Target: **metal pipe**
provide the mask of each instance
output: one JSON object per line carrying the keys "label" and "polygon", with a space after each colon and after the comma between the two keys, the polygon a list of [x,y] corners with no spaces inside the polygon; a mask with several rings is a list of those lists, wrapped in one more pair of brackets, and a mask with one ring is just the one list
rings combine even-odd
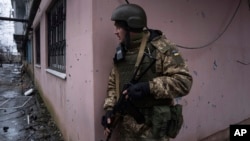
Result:
{"label": "metal pipe", "polygon": [[22,22],[26,22],[27,24],[28,20],[26,19],[22,19],[12,18],[4,17],[0,17],[0,20],[11,21]]}

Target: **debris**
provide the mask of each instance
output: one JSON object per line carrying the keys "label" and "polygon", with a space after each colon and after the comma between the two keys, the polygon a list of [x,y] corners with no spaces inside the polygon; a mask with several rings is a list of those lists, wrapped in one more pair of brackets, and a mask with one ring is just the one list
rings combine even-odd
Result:
{"label": "debris", "polygon": [[3,127],[4,132],[8,132],[9,127],[5,127],[7,126]]}
{"label": "debris", "polygon": [[60,131],[57,127],[46,106],[42,98],[38,92],[28,73],[25,71],[18,75],[9,72],[18,70],[14,69],[18,66],[10,64],[4,64],[4,68],[0,68],[0,121],[1,132],[0,133],[0,141],[13,141],[63,141],[63,137]]}
{"label": "debris", "polygon": [[30,122],[30,118],[28,114],[27,116],[27,123],[29,126]]}
{"label": "debris", "polygon": [[23,94],[26,96],[28,96],[32,94],[34,90],[33,88],[32,88],[28,90]]}

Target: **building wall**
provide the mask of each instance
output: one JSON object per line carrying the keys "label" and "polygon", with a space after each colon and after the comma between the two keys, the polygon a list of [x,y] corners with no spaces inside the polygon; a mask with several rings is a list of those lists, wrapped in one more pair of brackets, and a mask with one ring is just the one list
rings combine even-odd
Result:
{"label": "building wall", "polygon": [[84,0],[86,1],[79,0],[67,2],[67,25],[66,34],[67,54],[67,72],[66,101],[65,105],[67,109],[67,116],[69,131],[69,135],[68,139],[73,141],[78,140],[95,140],[94,123],[93,116],[95,112],[94,109],[93,92],[94,94],[93,67],[93,60],[94,56],[93,49],[93,34],[92,30],[93,26],[92,15],[93,10],[92,7],[92,0]]}
{"label": "building wall", "polygon": [[[147,1],[133,0],[133,2],[142,6],[145,10],[148,16],[148,27],[162,30],[168,39],[179,45],[191,47],[201,47],[215,39],[221,33],[223,33],[221,37],[210,45],[200,49],[180,49],[189,67],[191,73],[194,79],[193,87],[189,95],[175,100],[178,103],[183,104],[185,121],[183,127],[175,141],[181,141],[185,140],[196,141],[200,140],[220,130],[227,128],[231,124],[237,123],[249,117],[250,113],[247,109],[249,106],[249,93],[248,81],[250,77],[249,63],[250,59],[249,55],[250,51],[248,38],[250,33],[249,25],[250,21],[248,17],[250,13],[247,0],[243,0],[235,17],[225,32],[223,31],[233,15],[239,1],[229,0],[215,1],[217,0],[203,1],[196,0],[176,1],[167,0]],[[72,141],[99,140],[104,139],[103,132],[103,128],[100,124],[101,117],[104,113],[102,109],[103,101],[106,95],[106,87],[109,72],[112,66],[112,59],[116,45],[119,43],[113,33],[114,29],[113,24],[110,20],[111,14],[115,7],[126,2],[121,0],[84,0],[67,1],[66,48],[67,53],[66,58],[66,79],[62,79],[46,71],[47,67],[47,30],[46,11],[52,0],[43,0],[36,16],[33,26],[34,27],[40,23],[41,37],[41,64],[34,68],[36,83],[42,93],[43,98],[55,118],[67,141]]]}
{"label": "building wall", "polygon": [[[176,99],[176,103],[180,103],[184,105],[184,115],[185,121],[182,129],[178,137],[173,140],[179,141],[188,140],[193,141],[200,140],[218,131],[228,128],[230,124],[238,123],[247,118],[250,117],[250,113],[248,109],[249,105],[247,101],[250,97],[248,94],[249,89],[248,84],[248,80],[250,80],[250,73],[249,69],[250,57],[246,54],[250,54],[249,42],[248,38],[250,31],[249,25],[250,21],[248,17],[250,13],[247,0],[243,0],[234,19],[224,33],[223,32],[237,8],[239,1],[227,0],[218,1],[214,0],[206,1],[180,1],[160,0],[143,2],[139,0],[133,0],[132,2],[141,5],[145,10],[148,16],[148,28],[161,29],[168,38],[178,45],[189,47],[200,47],[211,42],[222,33],[220,38],[208,46],[200,49],[180,49],[189,67],[191,73],[194,79],[193,87],[189,95],[180,99]],[[111,62],[114,49],[116,43],[112,40],[112,46],[104,47],[101,45],[111,39],[116,40],[115,36],[110,37],[112,32],[104,23],[110,24],[110,15],[112,10],[118,5],[125,1],[116,1],[112,2],[108,1],[97,1],[96,4],[97,5],[94,17],[96,17],[94,32],[99,32],[93,35],[102,42],[95,42],[94,48],[98,57],[93,60],[100,63],[93,63],[99,72],[96,76],[95,87],[100,88],[95,90],[96,105],[103,102],[105,87],[101,86],[106,83],[107,78],[106,75],[111,65],[101,58],[106,55],[108,60]],[[96,126],[97,132],[103,133],[101,128],[98,122]],[[102,105],[95,109],[99,112]],[[103,26],[98,27],[99,23]],[[113,48],[109,51],[107,48]]]}

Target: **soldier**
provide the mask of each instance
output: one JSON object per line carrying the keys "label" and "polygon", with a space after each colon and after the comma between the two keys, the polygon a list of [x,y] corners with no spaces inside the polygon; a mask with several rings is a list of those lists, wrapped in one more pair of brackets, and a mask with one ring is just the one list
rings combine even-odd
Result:
{"label": "soldier", "polygon": [[[125,4],[117,7],[112,13],[111,20],[114,21],[115,30],[115,34],[118,38],[120,42],[114,58],[114,66],[112,69],[108,80],[107,95],[104,102],[104,109],[106,113],[103,117],[102,122],[104,126],[104,135],[110,135],[110,128],[105,125],[112,123],[113,109],[121,95],[125,95],[126,99],[132,103],[143,115],[143,121],[136,121],[134,117],[129,114],[123,114],[119,127],[120,139],[126,141],[168,141],[169,138],[165,131],[169,117],[169,107],[174,104],[173,98],[175,98],[184,96],[188,94],[192,85],[192,78],[184,61],[175,45],[165,38],[161,31],[149,29],[147,27],[147,19],[145,11],[139,6],[135,4]],[[136,83],[131,84],[125,89],[122,87],[130,81],[133,76]]]}

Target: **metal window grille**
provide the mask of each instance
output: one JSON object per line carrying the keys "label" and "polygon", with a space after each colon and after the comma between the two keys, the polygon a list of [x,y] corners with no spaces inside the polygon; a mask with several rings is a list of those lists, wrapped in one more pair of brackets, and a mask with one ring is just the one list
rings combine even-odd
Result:
{"label": "metal window grille", "polygon": [[48,67],[51,69],[61,72],[66,72],[66,42],[65,37],[66,25],[66,1],[64,0],[58,0],[52,7],[49,11],[48,14]]}
{"label": "metal window grille", "polygon": [[40,25],[38,25],[38,26],[35,30],[35,38],[36,44],[35,42],[36,47],[35,45],[36,51],[36,64],[40,64]]}

